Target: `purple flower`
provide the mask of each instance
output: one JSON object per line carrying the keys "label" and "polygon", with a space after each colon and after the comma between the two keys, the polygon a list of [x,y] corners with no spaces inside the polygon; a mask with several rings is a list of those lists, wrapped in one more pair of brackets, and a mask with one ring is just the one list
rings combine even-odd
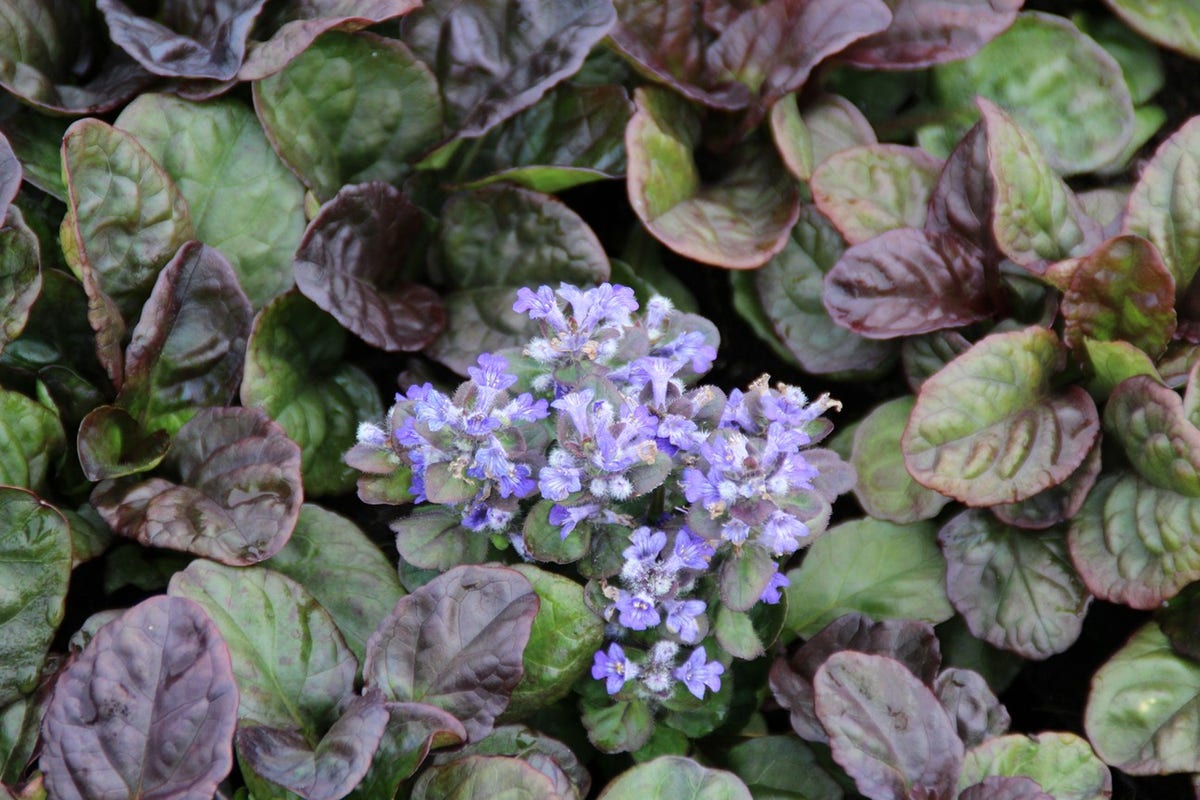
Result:
{"label": "purple flower", "polygon": [[672,674],[698,699],[703,699],[705,686],[715,692],[719,691],[721,686],[720,675],[724,674],[724,666],[717,661],[706,662],[707,655],[705,650],[703,646],[696,648],[686,662],[674,670]]}
{"label": "purple flower", "polygon": [[800,548],[800,539],[806,538],[809,534],[809,529],[805,524],[790,514],[782,511],[775,511],[767,521],[759,536],[759,540],[774,556],[788,555]]}
{"label": "purple flower", "polygon": [[637,670],[635,665],[628,661],[621,647],[615,642],[610,645],[607,653],[598,650],[594,655],[594,661],[591,671],[592,677],[597,680],[606,680],[606,691],[611,695],[620,691],[626,681],[636,677]]}
{"label": "purple flower", "polygon": [[485,352],[477,358],[478,367],[468,367],[468,374],[478,387],[490,389],[496,392],[504,390],[516,382],[517,376],[507,373],[508,361],[502,356]]}
{"label": "purple flower", "polygon": [[549,464],[539,469],[538,487],[543,497],[548,500],[559,501],[566,499],[571,493],[580,491],[582,487],[581,480],[582,470],[575,466],[573,457],[565,450],[559,448],[552,451],[549,460]]}
{"label": "purple flower", "polygon": [[680,335],[666,345],[655,348],[654,354],[670,359],[678,364],[680,369],[685,364],[689,364],[693,372],[702,373],[710,369],[716,357],[716,349],[705,341],[703,334],[698,331],[690,331]]}
{"label": "purple flower", "polygon": [[622,556],[628,561],[636,561],[646,563],[655,560],[666,544],[667,538],[665,533],[659,530],[654,530],[647,526],[643,526],[634,531],[630,538],[630,545],[622,552]]}
{"label": "purple flower", "polygon": [[781,601],[781,589],[790,585],[790,580],[782,573],[776,571],[769,580],[767,585],[760,596],[760,601],[769,604],[775,604]]}
{"label": "purple flower", "polygon": [[586,504],[579,506],[568,507],[556,504],[551,509],[547,518],[551,525],[560,526],[560,536],[563,540],[571,533],[578,524],[600,511],[600,506],[596,504]]}
{"label": "purple flower", "polygon": [[678,635],[683,642],[690,644],[695,642],[699,637],[699,630],[696,618],[705,611],[706,605],[703,601],[692,599],[681,601],[670,600],[664,601],[663,606],[667,613],[666,626],[669,631]]}
{"label": "purple flower", "polygon": [[706,570],[716,551],[705,540],[693,534],[688,528],[684,527],[676,535],[672,554],[669,560],[678,562],[678,568],[684,568],[694,570]]}
{"label": "purple flower", "polygon": [[618,621],[620,625],[631,630],[646,630],[660,624],[661,617],[655,605],[654,598],[645,593],[631,594],[622,590],[615,605],[619,613]]}

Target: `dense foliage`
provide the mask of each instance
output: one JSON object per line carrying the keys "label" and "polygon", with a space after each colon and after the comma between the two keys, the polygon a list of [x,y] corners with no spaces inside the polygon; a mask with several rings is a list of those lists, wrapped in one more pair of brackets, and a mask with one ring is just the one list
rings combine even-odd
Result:
{"label": "dense foliage", "polygon": [[33,798],[708,798],[1100,800],[1111,797],[1193,797],[1200,789],[1200,119],[1200,94],[1163,86],[1200,75],[1200,11],[1184,0],[1034,3],[988,0],[0,0],[0,797]]}

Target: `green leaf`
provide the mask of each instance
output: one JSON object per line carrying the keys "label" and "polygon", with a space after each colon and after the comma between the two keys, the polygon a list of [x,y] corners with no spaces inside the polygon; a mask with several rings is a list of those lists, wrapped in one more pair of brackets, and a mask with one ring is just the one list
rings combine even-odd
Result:
{"label": "green leaf", "polygon": [[32,493],[18,488],[0,486],[0,643],[0,708],[37,689],[45,656],[65,611],[65,602],[71,570],[71,543],[68,522],[58,511]]}
{"label": "green leaf", "polygon": [[717,641],[726,652],[738,659],[752,660],[764,654],[777,640],[786,616],[786,599],[774,604],[758,603],[748,611],[734,611],[722,604],[718,606],[713,626]]}
{"label": "green leaf", "polygon": [[28,488],[37,491],[44,488],[49,468],[66,445],[64,429],[57,415],[43,405],[17,392],[0,388],[0,452],[6,454],[0,460],[0,485]]}
{"label": "green leaf", "polygon": [[854,433],[850,462],[859,477],[853,491],[864,511],[875,518],[903,524],[934,518],[951,499],[915,482],[905,468],[900,445],[900,439],[916,401],[914,397],[904,396],[879,405],[864,418]]}
{"label": "green leaf", "polygon": [[920,228],[924,225],[928,203],[942,166],[940,161],[919,148],[888,144],[876,144],[849,148],[831,156],[813,170],[810,186],[816,205],[834,224],[850,244],[859,244],[885,231],[903,227]]}
{"label": "green leaf", "polygon": [[677,756],[664,756],[628,770],[609,783],[599,795],[599,800],[636,800],[653,797],[668,797],[674,800],[751,800],[750,791],[734,773],[704,767],[691,759]]}
{"label": "green leaf", "polygon": [[706,264],[748,270],[762,265],[782,249],[799,212],[799,196],[794,179],[780,163],[774,152],[752,142],[740,146],[730,154],[719,182],[704,184],[692,154],[700,142],[699,112],[679,96],[660,88],[639,88],[635,94],[636,111],[626,131],[629,197],[636,213],[653,235],[679,254]]}
{"label": "green leaf", "polygon": [[358,421],[382,417],[383,409],[376,385],[366,373],[344,361],[345,331],[335,320],[298,292],[292,291],[273,299],[257,316],[247,344],[245,366],[240,391],[242,405],[260,407],[279,424],[301,448],[304,488],[308,496],[346,493],[354,486],[357,472],[343,464],[342,454],[355,444]]}
{"label": "green leaf", "polygon": [[1194,58],[1200,58],[1200,10],[1190,5],[1173,3],[1168,0],[1106,0],[1106,4],[1129,25],[1147,38],[1167,48],[1181,52]]}
{"label": "green leaf", "polygon": [[1106,432],[1121,444],[1130,463],[1141,476],[1156,486],[1191,497],[1200,497],[1200,430],[1187,418],[1182,397],[1150,376],[1138,375],[1121,382],[1112,392],[1105,409],[1104,420]]}
{"label": "green leaf", "polygon": [[534,800],[541,797],[547,800],[569,800],[569,795],[565,796],[556,790],[554,781],[527,761],[513,757],[472,755],[424,770],[413,786],[410,800]]}
{"label": "green leaf", "polygon": [[1085,338],[1083,342],[1084,353],[1092,374],[1087,384],[1089,392],[1100,401],[1107,398],[1115,387],[1123,381],[1136,375],[1144,375],[1158,379],[1158,372],[1152,360],[1141,350],[1126,342],[1120,341],[1097,341]]}
{"label": "green leaf", "polygon": [[357,663],[331,616],[299,582],[264,567],[233,568],[199,558],[172,578],[167,594],[191,599],[202,606],[228,644],[240,694],[238,722],[299,730],[313,744],[335,719],[338,702],[354,689]]}
{"label": "green leaf", "polygon": [[467,734],[461,723],[451,714],[436,707],[420,703],[387,703],[390,718],[368,774],[349,796],[353,800],[395,800],[401,782],[415,773],[432,748],[459,745],[467,740]]}
{"label": "green leaf", "polygon": [[395,569],[378,547],[350,520],[312,504],[305,504],[302,508],[295,528],[287,544],[263,564],[301,583],[330,614],[360,663],[365,653],[366,642],[380,621],[390,613],[399,599],[404,595]]}
{"label": "green leaf", "polygon": [[536,561],[560,564],[570,564],[584,557],[590,549],[591,537],[591,526],[586,524],[579,525],[565,539],[561,535],[561,527],[550,523],[548,517],[556,502],[542,499],[527,512],[522,529],[522,536],[526,548]]}
{"label": "green leaf", "polygon": [[0,353],[25,329],[32,309],[42,289],[42,277],[40,265],[40,249],[36,235],[26,226],[18,208],[9,206],[0,231],[0,306],[5,309],[0,318]]}
{"label": "green leaf", "polygon": [[1076,515],[1095,483],[1101,471],[1101,442],[1097,442],[1092,448],[1082,465],[1064,482],[1017,503],[1001,504],[990,507],[993,514],[1001,521],[1019,528],[1031,530],[1042,530],[1071,519]]}
{"label": "green leaf", "polygon": [[608,697],[601,686],[598,699],[585,698],[581,703],[581,721],[587,731],[589,742],[602,752],[610,754],[635,751],[645,745],[655,730],[654,716],[646,701],[638,699],[632,700],[616,700]]}
{"label": "green leaf", "polygon": [[303,187],[276,156],[253,113],[241,103],[227,98],[198,104],[164,94],[143,94],[124,108],[114,125],[133,134],[176,184],[189,205],[196,236],[228,257],[247,296],[257,308],[292,285],[291,259],[304,230]]}
{"label": "green leaf", "polygon": [[993,738],[967,752],[958,781],[959,791],[992,776],[1027,777],[1035,781],[1045,793],[1058,800],[1107,800],[1112,797],[1112,778],[1109,769],[1096,756],[1086,740],[1074,734],[1053,732],[1030,735],[1014,734]]}
{"label": "green leaf", "polygon": [[919,483],[973,506],[1019,501],[1066,480],[1083,462],[1099,434],[1099,420],[1093,401],[1080,386],[1067,386],[1064,392],[1055,387],[1055,375],[1065,364],[1065,351],[1054,332],[1037,326],[1022,330],[989,335],[928,380],[922,386],[901,443],[908,470]]}
{"label": "green leaf", "polygon": [[343,185],[375,180],[397,183],[410,169],[409,165],[442,136],[442,107],[434,74],[401,42],[367,33],[352,34],[333,31],[322,35],[280,72],[253,84],[255,107],[268,137],[282,158],[322,202],[331,198]]}
{"label": "green leaf", "polygon": [[726,754],[725,765],[746,784],[755,800],[840,800],[844,796],[841,787],[818,763],[813,752],[804,742],[793,736],[766,736],[748,740],[731,747]]}
{"label": "green leaf", "polygon": [[[982,96],[1010,112],[1021,126],[1029,130],[1046,154],[1049,164],[1060,174],[1086,173],[1104,165],[1120,154],[1133,131],[1133,104],[1118,63],[1101,47],[1061,16],[1035,12],[1022,13],[1011,27],[969,59],[939,66],[933,70],[935,88],[944,108],[965,112],[962,128],[948,133],[955,140],[973,121],[969,109],[976,96]],[[1013,63],[1038,64],[1036,70],[1010,68]]]}
{"label": "green leaf", "polygon": [[813,176],[814,158],[812,136],[798,107],[797,95],[793,93],[783,97],[772,106],[768,119],[772,137],[782,161],[788,169],[798,180],[807,181]]}
{"label": "green leaf", "polygon": [[777,571],[776,561],[763,546],[751,543],[729,553],[720,568],[719,577],[720,594],[722,603],[734,611],[747,611],[756,605],[771,578]]}
{"label": "green leaf", "polygon": [[[1136,107],[1149,102],[1163,87],[1166,81],[1161,51],[1152,43],[1122,23],[1120,19],[1108,16],[1087,16],[1076,12],[1071,18],[1073,22],[1105,49],[1120,65],[1133,102]],[[1121,0],[1117,0],[1114,6],[1121,6]],[[1145,7],[1147,3],[1139,3],[1137,7]]]}
{"label": "green leaf", "polygon": [[163,460],[170,445],[170,436],[166,430],[159,429],[149,433],[121,407],[104,405],[97,407],[85,416],[80,425],[76,442],[79,460],[85,476],[92,481],[96,481],[136,474],[153,469]]}
{"label": "green leaf", "polygon": [[894,618],[918,619],[934,623],[949,619],[954,613],[945,593],[945,564],[936,544],[936,528],[927,522],[902,525],[871,519],[862,519],[836,525],[811,545],[801,566],[786,573],[791,585],[786,590],[788,609],[785,629],[807,638],[841,615],[857,611],[877,619]]}
{"label": "green leaf", "polygon": [[1065,535],[1062,531],[1028,532],[1005,525],[984,510],[967,510],[957,515],[940,530],[939,541],[947,562],[947,594],[953,606],[965,619],[972,633],[990,644],[1032,659],[1043,659],[1067,649],[1078,638],[1091,597],[1074,570],[1067,554]]}
{"label": "green leaf", "polygon": [[408,516],[394,521],[390,527],[396,534],[396,547],[402,559],[415,567],[444,571],[460,564],[477,564],[488,560],[488,538],[486,534],[468,529],[461,524],[461,513],[455,509],[437,505],[427,504],[417,508]]}

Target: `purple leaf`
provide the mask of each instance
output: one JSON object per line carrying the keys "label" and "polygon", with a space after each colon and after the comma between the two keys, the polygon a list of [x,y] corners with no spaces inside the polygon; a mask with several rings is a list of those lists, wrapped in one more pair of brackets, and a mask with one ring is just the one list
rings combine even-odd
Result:
{"label": "purple leaf", "polygon": [[989,776],[979,783],[971,785],[962,791],[957,800],[1054,800],[1053,796],[1042,791],[1040,785],[1031,778],[1016,776]]}
{"label": "purple leaf", "polygon": [[991,511],[999,519],[1007,524],[1024,529],[1041,530],[1073,518],[1079,510],[1096,482],[1101,470],[1101,449],[1098,442],[1089,453],[1083,464],[1063,482],[1017,503],[1004,503],[992,506]]}
{"label": "purple leaf", "polygon": [[39,765],[46,777],[49,795],[62,799],[123,797],[208,800],[232,766],[232,741],[237,718],[238,694],[227,649],[216,627],[197,604],[182,598],[159,596],[145,601],[99,631],[75,661],[59,679],[43,723],[44,747]]}
{"label": "purple leaf", "polygon": [[864,336],[883,339],[912,335],[965,325],[988,317],[993,312],[984,277],[983,253],[975,245],[953,233],[941,233],[902,228],[888,231],[846,251],[825,277],[824,305],[835,322]]}
{"label": "purple leaf", "polygon": [[995,695],[982,675],[972,670],[952,667],[942,671],[934,682],[933,689],[940,703],[956,724],[958,735],[968,749],[992,737],[1005,734],[1011,721],[1010,715]]}
{"label": "purple leaf", "polygon": [[202,410],[178,432],[165,463],[179,478],[180,484],[158,477],[135,483],[108,480],[97,485],[92,494],[93,504],[114,530],[147,546],[180,550],[234,565],[252,564],[274,555],[287,541],[298,519],[302,498],[299,447],[259,409],[211,408]]}
{"label": "purple leaf", "polygon": [[490,733],[495,718],[507,705],[511,693],[523,674],[522,656],[540,603],[528,580],[515,571],[498,567],[458,566],[400,600],[369,641],[363,669],[365,684],[381,688],[389,699],[399,701],[422,701],[449,711],[461,720],[473,742]]}
{"label": "purple leaf", "polygon": [[145,431],[138,422],[123,409],[115,406],[99,406],[86,415],[80,425],[76,443],[80,464],[86,477],[93,482],[135,474],[152,469],[163,460],[170,445],[170,435],[164,430],[157,430],[152,433]]}
{"label": "purple leaf", "polygon": [[952,798],[965,751],[952,722],[931,690],[900,663],[887,657],[854,652],[833,653],[813,678],[817,716],[829,733],[833,758],[855,781],[859,792],[872,800],[894,800],[919,797]]}
{"label": "purple leaf", "polygon": [[893,19],[887,29],[850,47],[841,60],[863,69],[893,69],[912,70],[969,57],[1012,24],[1025,0],[885,0],[892,10]]}
{"label": "purple leaf", "polygon": [[428,288],[405,281],[398,266],[422,224],[420,213],[399,190],[379,181],[344,187],[311,221],[297,250],[294,265],[297,284],[301,292],[350,330],[373,346],[390,351],[420,350],[436,337],[444,325],[444,312],[437,294]]}
{"label": "purple leaf", "polygon": [[993,189],[991,174],[988,169],[989,162],[986,133],[981,122],[971,128],[960,141],[946,161],[930,199],[925,226],[928,231],[951,232],[975,243],[991,255],[998,255],[991,228]]}
{"label": "purple leaf", "polygon": [[23,171],[21,163],[14,152],[10,143],[6,137],[0,134],[0,220],[7,216],[8,209],[20,188],[23,177]]}
{"label": "purple leaf", "polygon": [[113,41],[153,74],[170,77],[207,79],[222,81],[233,78],[238,72],[245,54],[247,35],[266,0],[166,0],[159,16],[160,22],[135,14],[122,0],[98,0],[97,6],[104,15]]}

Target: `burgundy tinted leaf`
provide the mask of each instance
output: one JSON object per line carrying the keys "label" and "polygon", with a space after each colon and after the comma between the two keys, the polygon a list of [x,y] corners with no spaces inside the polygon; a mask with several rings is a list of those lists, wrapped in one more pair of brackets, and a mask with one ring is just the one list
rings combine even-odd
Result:
{"label": "burgundy tinted leaf", "polygon": [[92,410],[81,422],[77,439],[77,451],[84,474],[91,482],[144,472],[157,466],[165,456],[170,445],[170,435],[164,430],[157,430],[152,433],[145,431],[136,420],[123,409],[115,406],[100,406]]}
{"label": "burgundy tinted leaf", "polygon": [[179,485],[158,477],[137,483],[106,481],[97,485],[91,498],[94,506],[114,530],[147,546],[180,550],[234,565],[252,564],[274,555],[287,541],[298,519],[302,498],[299,447],[260,410],[240,408],[205,408],[178,431],[165,464],[181,478]]}
{"label": "burgundy tinted leaf", "polygon": [[228,261],[215,249],[195,241],[185,244],[160,273],[125,353],[125,381],[117,401],[150,432],[162,427],[173,433],[201,407],[227,405],[233,398],[239,384],[253,312]]}
{"label": "burgundy tinted leaf", "polygon": [[981,248],[990,253],[996,250],[991,229],[993,186],[988,159],[987,138],[982,123],[978,123],[965,135],[946,160],[930,200],[926,221],[927,230],[953,232],[972,242],[976,242]]}
{"label": "burgundy tinted leaf", "polygon": [[862,69],[916,69],[969,57],[1012,24],[1025,0],[885,0],[892,10],[893,20],[885,31],[857,43],[842,55],[842,60]]}
{"label": "burgundy tinted leaf", "polygon": [[40,762],[51,796],[62,799],[124,797],[208,800],[232,767],[232,741],[237,718],[238,696],[228,650],[214,624],[196,603],[182,598],[159,596],[145,601],[99,631],[72,665],[60,676],[43,723],[44,747]]}
{"label": "burgundy tinted leaf", "polygon": [[553,781],[526,760],[508,757],[471,755],[446,764],[427,768],[413,785],[411,800],[488,800],[496,796],[497,787],[504,787],[507,794],[520,798],[538,798],[542,800],[569,800],[574,794],[565,795],[557,791]]}
{"label": "burgundy tinted leaf", "polygon": [[[0,308],[5,308],[0,320],[0,354],[7,344],[18,337],[28,322],[30,313],[42,290],[42,280],[40,246],[36,235],[25,223],[18,207],[9,207],[4,213],[4,222],[0,230]],[[8,190],[3,183],[4,176],[0,173],[0,193]],[[19,164],[16,169],[17,184],[21,183]],[[6,162],[0,151],[0,171]]]}
{"label": "burgundy tinted leaf", "polygon": [[1064,482],[1043,491],[1023,501],[993,505],[991,510],[999,520],[1016,527],[1035,530],[1045,529],[1071,518],[1077,513],[1094,485],[1101,471],[1101,449],[1098,441],[1081,466]]}
{"label": "burgundy tinted leaf", "polygon": [[160,16],[162,22],[138,15],[120,0],[98,0],[97,6],[104,14],[112,39],[150,72],[161,76],[225,81],[236,76],[245,54],[247,35],[265,0],[166,0]]}
{"label": "burgundy tinted leaf", "polygon": [[773,664],[770,673],[769,684],[777,702],[790,711],[792,728],[802,737],[811,741],[828,741],[825,730],[816,716],[812,681],[818,670],[832,654],[846,650],[887,656],[901,663],[926,684],[932,684],[940,666],[940,647],[931,625],[916,620],[886,620],[876,623],[864,615],[853,613],[842,616],[824,628],[787,659],[779,658]]}
{"label": "burgundy tinted leaf", "polygon": [[389,714],[389,719],[370,769],[351,797],[357,800],[392,800],[397,794],[400,784],[416,772],[432,748],[458,745],[468,740],[467,732],[455,716],[437,707],[421,703],[398,703],[390,702],[385,704]]}
{"label": "burgundy tinted leaf", "polygon": [[515,571],[499,567],[461,566],[453,568],[399,601],[368,642],[363,672],[366,685],[380,687],[390,700],[426,702],[449,711],[462,721],[473,742],[490,733],[494,719],[507,705],[511,693],[523,674],[523,653],[540,603],[528,580]]}
{"label": "burgundy tinted leaf", "polygon": [[933,686],[937,698],[956,725],[959,737],[967,748],[971,748],[989,738],[1005,734],[1011,721],[1010,715],[995,695],[982,675],[972,670],[952,667],[945,670],[939,674]]}
{"label": "burgundy tinted leaf", "polygon": [[810,184],[815,204],[834,224],[850,244],[859,244],[886,231],[902,227],[919,228],[924,225],[931,191],[941,169],[940,161],[919,148],[885,144],[847,148],[829,157],[814,170]]}
{"label": "burgundy tinted leaf", "polygon": [[1054,800],[1053,796],[1042,791],[1040,785],[1031,778],[1016,776],[991,776],[978,783],[964,789],[957,800]]}
{"label": "burgundy tinted leaf", "polygon": [[23,177],[23,169],[7,138],[0,134],[0,219],[4,218],[7,214],[8,209],[20,188]]}
{"label": "burgundy tinted leaf", "polygon": [[437,763],[447,763],[467,755],[500,755],[516,757],[525,760],[553,781],[556,789],[566,796],[586,797],[591,784],[591,775],[568,746],[557,740],[525,725],[506,725],[497,728],[485,739],[480,742],[469,744],[452,753],[436,756]]}
{"label": "burgundy tinted leaf", "polygon": [[345,187],[323,207],[307,228],[295,257],[296,282],[302,293],[371,345],[390,351],[419,350],[436,337],[444,325],[444,312],[437,294],[429,288],[407,282],[400,273],[402,258],[422,225],[420,213],[399,190],[379,181]]}
{"label": "burgundy tinted leaf", "polygon": [[864,336],[883,339],[914,335],[968,324],[988,317],[993,312],[984,280],[983,253],[975,245],[953,233],[941,233],[902,228],[888,231],[846,251],[825,278],[824,304],[835,322]]}
{"label": "burgundy tinted leaf", "polygon": [[1155,246],[1142,237],[1126,235],[1110,239],[1079,260],[1073,270],[1069,287],[1064,294],[1060,308],[1064,321],[1064,338],[1069,347],[1082,349],[1085,338],[1103,341],[1122,340],[1134,345],[1153,358],[1162,353],[1175,330],[1175,290],[1174,279],[1163,263]]}
{"label": "burgundy tinted leaf", "polygon": [[551,87],[576,73],[591,50],[617,22],[612,0],[520,0],[499,4],[483,0],[428,0],[421,9],[407,16],[401,24],[402,39],[435,71],[445,104],[447,126],[463,137],[477,137],[505,119],[536,103]]}
{"label": "burgundy tinted leaf", "polygon": [[1120,442],[1134,469],[1145,479],[1161,488],[1191,497],[1200,497],[1200,430],[1188,418],[1180,395],[1148,375],[1136,375],[1122,382],[1112,391],[1105,409],[1104,421],[1106,431]]}
{"label": "burgundy tinted leaf", "polygon": [[952,722],[930,689],[900,663],[884,656],[844,651],[831,656],[814,677],[817,716],[828,731],[834,760],[855,780],[858,790],[872,800],[925,797],[952,798],[965,750]]}
{"label": "burgundy tinted leaf", "polygon": [[355,697],[314,749],[299,732],[262,726],[242,727],[236,737],[239,758],[259,776],[309,800],[341,800],[366,776],[388,722],[389,714],[381,693],[371,689],[361,697]]}

